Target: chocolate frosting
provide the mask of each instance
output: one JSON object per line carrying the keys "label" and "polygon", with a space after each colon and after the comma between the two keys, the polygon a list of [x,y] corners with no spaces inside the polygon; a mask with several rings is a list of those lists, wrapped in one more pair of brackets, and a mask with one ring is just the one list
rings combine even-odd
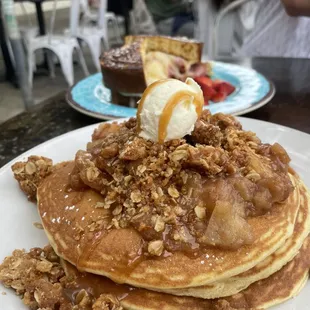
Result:
{"label": "chocolate frosting", "polygon": [[140,53],[140,49],[141,41],[138,41],[131,44],[123,46],[119,48],[116,48],[104,53],[101,57],[101,61],[104,66],[109,68],[120,69],[128,68],[133,69],[142,70],[142,59]]}

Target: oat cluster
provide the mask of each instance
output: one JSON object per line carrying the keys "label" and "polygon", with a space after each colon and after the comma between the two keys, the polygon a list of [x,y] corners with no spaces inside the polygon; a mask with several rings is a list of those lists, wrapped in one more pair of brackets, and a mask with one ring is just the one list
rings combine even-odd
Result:
{"label": "oat cluster", "polygon": [[27,196],[29,200],[34,201],[36,200],[36,196],[37,188],[41,181],[52,172],[53,167],[53,163],[51,159],[45,157],[39,156],[30,156],[26,162],[18,162],[13,165],[12,170],[15,178],[18,182],[20,186],[23,191]]}
{"label": "oat cluster", "polygon": [[263,214],[269,210],[275,202],[284,201],[293,189],[287,173],[289,158],[284,149],[278,144],[272,145],[262,144],[254,133],[242,130],[241,124],[233,117],[221,114],[212,115],[206,110],[197,122],[192,135],[160,144],[138,137],[135,118],[124,123],[102,124],[95,131],[86,151],[78,151],[75,160],[75,167],[71,176],[71,183],[74,190],[89,187],[101,193],[104,200],[93,207],[111,210],[111,221],[103,228],[108,229],[134,227],[148,243],[147,249],[150,254],[159,256],[168,251],[197,249],[202,244],[230,248],[234,248],[253,242],[251,229],[247,222],[247,217]]}
{"label": "oat cluster", "polygon": [[[221,114],[212,115],[206,110],[197,122],[191,135],[161,144],[146,140],[138,136],[136,121],[134,117],[125,123],[102,123],[94,132],[86,151],[80,150],[76,153],[75,165],[70,177],[71,187],[76,190],[91,188],[102,194],[102,199],[93,208],[103,208],[108,216],[98,218],[91,224],[90,231],[106,230],[133,227],[144,238],[146,252],[151,255],[160,256],[166,253],[181,250],[191,252],[205,246],[214,246],[233,249],[253,242],[252,230],[247,220],[249,217],[262,215],[269,211],[275,203],[285,201],[293,189],[287,172],[290,159],[284,149],[278,144],[271,145],[261,143],[254,133],[242,130],[241,124],[233,117]],[[53,171],[52,159],[32,155],[26,162],[15,163],[12,167],[15,177],[30,200],[35,200],[37,188],[41,181]]]}
{"label": "oat cluster", "polygon": [[74,291],[76,287],[75,277],[71,275],[66,276],[63,267],[61,266],[59,258],[52,249],[50,245],[43,249],[39,248],[34,248],[28,253],[21,250],[15,250],[11,256],[6,258],[0,266],[0,280],[6,287],[14,289],[17,295],[21,297],[25,305],[34,310],[120,310],[124,309],[119,305],[119,302],[115,296],[103,294],[97,298],[87,293],[85,289],[79,289],[74,296],[74,300],[70,300],[67,296],[66,292]]}

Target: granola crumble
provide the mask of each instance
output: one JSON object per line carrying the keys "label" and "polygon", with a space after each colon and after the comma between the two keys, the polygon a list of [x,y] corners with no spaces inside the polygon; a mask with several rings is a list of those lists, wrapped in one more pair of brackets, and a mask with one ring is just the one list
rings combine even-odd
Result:
{"label": "granola crumble", "polygon": [[[177,139],[161,144],[143,139],[137,135],[136,122],[134,118],[121,124],[113,123],[102,124],[95,131],[86,151],[78,151],[75,160],[75,167],[71,175],[71,184],[73,188],[89,187],[103,194],[104,201],[95,206],[108,210],[111,215],[109,229],[133,226],[146,241],[148,254],[160,256],[165,250],[170,251],[191,249],[198,244],[228,248],[236,248],[244,244],[253,243],[253,237],[246,219],[251,216],[257,216],[268,212],[275,202],[285,201],[293,189],[287,173],[289,158],[284,149],[278,144],[270,145],[261,143],[254,133],[242,130],[242,126],[234,117],[221,114],[212,115],[205,110],[196,124],[192,134],[182,139]],[[220,214],[225,214],[226,224],[220,225]]]}
{"label": "granola crumble", "polygon": [[102,294],[99,296],[90,295],[85,289],[80,289],[76,292],[74,301],[66,295],[66,290],[70,291],[77,286],[73,275],[66,275],[58,257],[49,245],[43,249],[37,248],[32,249],[29,253],[21,250],[15,250],[11,256],[6,258],[0,266],[0,280],[6,287],[14,289],[16,293],[22,300],[24,304],[33,310],[122,310],[118,300],[115,296],[108,294]]}
{"label": "granola crumble", "polygon": [[22,190],[27,196],[29,200],[34,201],[36,200],[36,196],[37,188],[41,181],[52,172],[53,167],[53,163],[51,159],[41,156],[30,156],[26,162],[17,162],[12,166],[12,170],[15,178],[18,182]]}

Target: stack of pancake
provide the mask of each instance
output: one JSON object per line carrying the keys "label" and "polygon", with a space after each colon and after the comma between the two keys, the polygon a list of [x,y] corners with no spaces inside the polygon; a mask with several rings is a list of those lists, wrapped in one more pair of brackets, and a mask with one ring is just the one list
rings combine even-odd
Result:
{"label": "stack of pancake", "polygon": [[54,172],[41,183],[37,194],[39,211],[45,231],[54,250],[64,261],[67,273],[75,273],[80,281],[81,287],[90,286],[95,295],[106,293],[116,295],[124,309],[263,309],[280,303],[298,294],[308,280],[310,263],[310,240],[308,236],[310,228],[310,207],[308,190],[295,172],[290,171],[290,177],[295,189],[285,202],[276,204],[271,211],[261,216],[249,218],[255,240],[252,245],[244,245],[236,250],[227,250],[214,247],[192,256],[181,252],[170,253],[161,257],[145,256],[141,252],[141,236],[132,228],[122,228],[96,232],[94,225],[90,225],[93,218],[105,218],[110,210],[103,208],[93,208],[96,204],[102,202],[102,195],[90,189],[75,191],[69,190],[69,176],[74,166],[73,162],[58,164]]}
{"label": "stack of pancake", "polygon": [[310,203],[308,190],[299,177],[289,166],[290,158],[280,144],[265,144],[252,132],[244,131],[241,124],[230,115],[214,114],[203,110],[202,92],[191,78],[185,83],[169,79],[156,82],[145,91],[138,110],[136,119],[132,118],[122,123],[101,124],[94,132],[86,150],[77,151],[74,161],[61,163],[50,169],[45,169],[44,158],[30,157],[27,163],[16,163],[13,168],[16,180],[23,181],[29,175],[28,181],[33,183],[38,175],[37,202],[42,223],[51,245],[62,261],[65,271],[75,279],[70,287],[60,284],[65,302],[77,305],[77,309],[91,309],[79,306],[80,296],[87,294],[88,299],[99,301],[110,295],[116,306],[92,309],[215,309],[260,309],[270,307],[298,294],[308,279],[310,264]]}

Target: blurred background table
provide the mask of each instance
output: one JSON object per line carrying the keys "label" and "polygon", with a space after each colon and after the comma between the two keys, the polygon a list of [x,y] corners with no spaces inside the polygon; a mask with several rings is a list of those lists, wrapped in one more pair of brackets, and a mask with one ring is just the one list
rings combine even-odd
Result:
{"label": "blurred background table", "polygon": [[[219,60],[243,65],[252,67],[270,79],[276,85],[276,93],[273,99],[265,106],[257,110],[242,116],[276,123],[306,132],[310,134],[310,85],[308,75],[310,68],[310,59],[302,59],[266,58],[240,59],[227,59],[219,59]],[[78,128],[99,122],[101,121],[79,113],[68,106],[63,93],[52,99],[33,107],[29,112],[25,112],[11,119],[0,125],[0,167],[12,159],[31,148],[54,137]]]}

